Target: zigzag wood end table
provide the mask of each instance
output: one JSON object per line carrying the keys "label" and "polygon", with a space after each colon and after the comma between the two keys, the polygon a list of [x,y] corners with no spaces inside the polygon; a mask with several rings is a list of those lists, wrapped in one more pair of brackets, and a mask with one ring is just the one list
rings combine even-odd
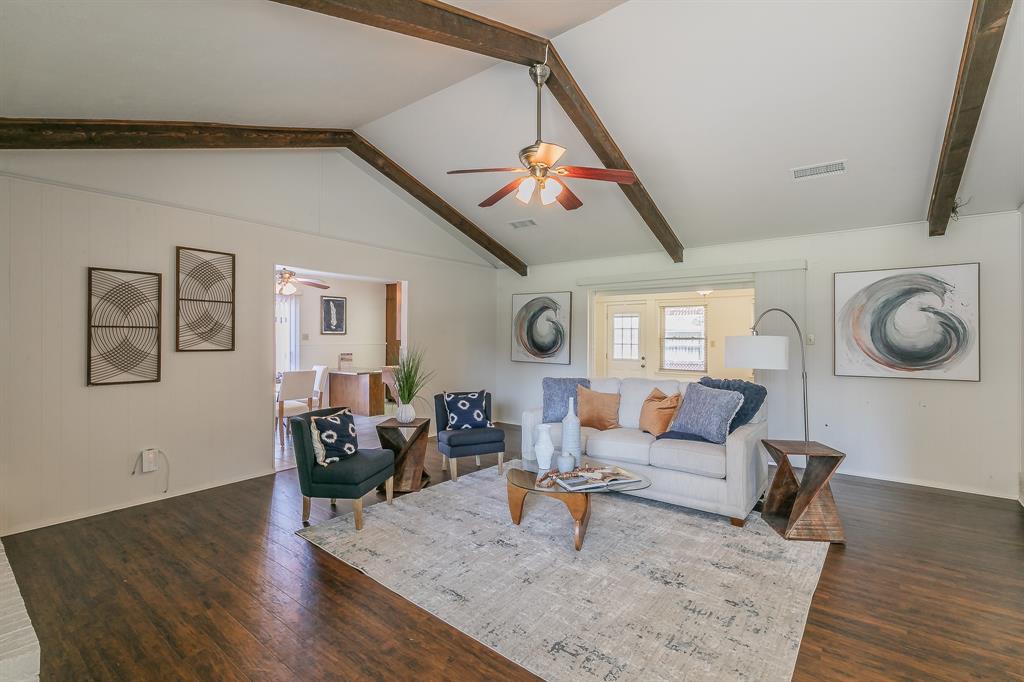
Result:
{"label": "zigzag wood end table", "polygon": [[[815,441],[766,439],[761,441],[777,465],[776,473],[763,503],[762,518],[786,539],[820,541],[845,544],[845,535],[829,482],[846,454]],[[799,482],[790,461],[790,456],[806,456],[806,467]]]}
{"label": "zigzag wood end table", "polygon": [[[416,492],[430,483],[430,477],[424,467],[424,462],[430,422],[429,418],[417,418],[405,425],[392,417],[376,425],[376,429],[382,448],[391,450],[395,456],[394,493]],[[380,484],[378,491],[383,493],[385,484]]]}

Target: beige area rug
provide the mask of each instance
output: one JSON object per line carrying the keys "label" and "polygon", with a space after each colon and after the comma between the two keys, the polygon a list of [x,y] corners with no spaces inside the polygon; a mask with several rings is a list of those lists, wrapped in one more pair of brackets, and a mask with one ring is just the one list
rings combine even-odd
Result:
{"label": "beige area rug", "polygon": [[299,535],[523,667],[548,680],[652,681],[659,680],[790,680],[810,604],[827,551],[827,543],[785,542],[755,513],[744,528],[733,528],[727,519],[619,494],[593,494],[592,513],[582,552],[573,550],[571,517],[560,500],[528,495],[521,527],[510,522],[504,479],[491,467],[396,499],[394,505],[376,504],[366,509],[364,531],[356,532],[348,515],[299,531]]}

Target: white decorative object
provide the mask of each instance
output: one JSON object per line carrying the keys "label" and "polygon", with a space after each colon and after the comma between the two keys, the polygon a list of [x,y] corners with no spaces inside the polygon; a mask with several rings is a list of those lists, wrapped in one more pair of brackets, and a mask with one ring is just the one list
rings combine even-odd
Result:
{"label": "white decorative object", "polygon": [[562,440],[561,449],[562,453],[573,457],[577,466],[581,464],[581,430],[580,421],[576,412],[574,398],[569,398],[568,408],[566,416],[562,419]]}
{"label": "white decorative object", "polygon": [[550,424],[542,424],[537,427],[538,434],[537,440],[534,450],[537,460],[540,473],[550,471],[552,462],[552,456],[554,452],[554,446],[550,434]]}
{"label": "white decorative object", "polygon": [[558,472],[561,473],[567,473],[573,471],[576,467],[576,460],[572,455],[568,454],[563,451],[556,459]]}
{"label": "white decorative object", "polygon": [[416,418],[416,413],[414,408],[411,403],[400,403],[395,413],[395,419],[402,424],[408,424],[413,422]]}

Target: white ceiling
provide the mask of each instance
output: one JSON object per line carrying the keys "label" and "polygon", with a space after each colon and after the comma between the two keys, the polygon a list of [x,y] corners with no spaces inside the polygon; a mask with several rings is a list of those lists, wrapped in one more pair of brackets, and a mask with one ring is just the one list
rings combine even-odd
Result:
{"label": "white ceiling", "polygon": [[[585,92],[685,246],[694,246],[912,221],[924,219],[970,9],[970,0],[794,2],[616,0],[461,0],[458,5],[539,34],[551,36]],[[524,68],[396,34],[259,0],[60,1],[8,0],[0,3],[0,116],[179,119],[282,125],[356,127],[399,163],[530,264],[659,250],[659,246],[620,191],[611,184],[575,180],[572,186],[585,203],[579,211],[523,206],[509,197],[490,210],[475,205],[509,179],[502,175],[446,176],[451,168],[515,164],[517,149],[533,141],[533,92]],[[1014,8],[961,191],[969,214],[1014,209],[1024,201],[1024,10]],[[601,165],[552,98],[545,95],[545,138],[568,147],[567,164]],[[794,184],[790,167],[847,158],[849,173]],[[508,221],[532,216],[539,226],[513,231]]]}

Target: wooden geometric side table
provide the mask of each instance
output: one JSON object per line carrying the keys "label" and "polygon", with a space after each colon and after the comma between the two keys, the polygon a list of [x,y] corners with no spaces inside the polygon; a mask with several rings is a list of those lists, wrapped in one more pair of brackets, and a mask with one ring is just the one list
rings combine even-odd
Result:
{"label": "wooden geometric side table", "polygon": [[[765,440],[761,442],[777,464],[777,470],[763,505],[762,518],[786,539],[823,541],[845,545],[845,535],[829,482],[846,454],[815,441]],[[798,481],[789,460],[789,456],[807,456],[806,466],[802,478]]]}
{"label": "wooden geometric side table", "polygon": [[395,456],[394,493],[416,492],[430,482],[430,475],[423,469],[430,422],[428,418],[417,418],[409,424],[403,424],[391,417],[375,426],[382,448],[391,450]]}

